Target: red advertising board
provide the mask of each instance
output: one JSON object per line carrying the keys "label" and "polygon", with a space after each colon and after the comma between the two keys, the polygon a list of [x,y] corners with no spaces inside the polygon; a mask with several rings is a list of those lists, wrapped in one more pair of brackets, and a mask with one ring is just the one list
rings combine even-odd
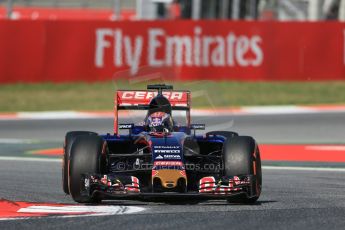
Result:
{"label": "red advertising board", "polygon": [[40,82],[99,81],[123,78],[156,77],[168,80],[218,80],[273,81],[345,80],[345,24],[336,22],[303,23],[297,22],[242,22],[220,21],[151,21],[139,22],[123,21],[119,22],[62,20],[58,21],[30,20],[10,21],[2,20],[0,24],[0,83],[25,82]]}
{"label": "red advertising board", "polygon": [[[129,9],[122,9],[119,15],[114,15],[113,9],[105,9],[81,8],[45,7],[18,7],[16,6],[12,8],[11,18],[15,20],[38,20],[42,19],[47,20],[108,20],[113,21],[118,18],[122,20],[134,20],[136,16],[135,10]],[[8,8],[0,6],[0,19],[6,19],[8,16]]]}

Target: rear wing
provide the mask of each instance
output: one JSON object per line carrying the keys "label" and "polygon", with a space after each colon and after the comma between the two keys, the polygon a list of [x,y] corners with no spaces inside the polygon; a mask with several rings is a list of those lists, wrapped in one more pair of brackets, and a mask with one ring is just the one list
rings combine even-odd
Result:
{"label": "rear wing", "polygon": [[[152,98],[158,95],[159,91],[149,87],[149,90],[118,90],[115,95],[114,102],[114,134],[118,134],[118,110],[149,110],[149,104]],[[165,90],[166,91],[161,91],[162,95],[168,99],[172,107],[172,110],[179,110],[186,111],[186,121],[188,128],[190,125],[190,91],[177,91],[169,89]]]}

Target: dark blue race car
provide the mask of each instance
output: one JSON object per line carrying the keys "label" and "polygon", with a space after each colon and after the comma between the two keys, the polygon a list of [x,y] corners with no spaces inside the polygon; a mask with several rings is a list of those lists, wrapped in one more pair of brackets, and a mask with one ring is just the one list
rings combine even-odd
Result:
{"label": "dark blue race car", "polygon": [[[255,140],[249,136],[239,136],[236,132],[224,131],[216,131],[208,132],[202,135],[197,135],[195,130],[205,130],[205,124],[191,124],[190,113],[190,91],[174,91],[172,86],[166,85],[149,85],[146,90],[139,91],[123,90],[117,91],[115,98],[114,134],[100,135],[96,133],[87,131],[72,131],[67,133],[65,137],[62,176],[63,191],[79,203],[92,203],[112,199],[172,200],[183,199],[193,200],[210,199],[225,199],[230,202],[243,203],[253,203],[260,197],[262,181],[261,164],[259,148]],[[146,114],[141,123],[130,123],[118,124],[118,117],[121,110],[128,116],[127,110],[145,110]],[[186,124],[181,126],[174,119],[173,112],[177,110],[185,112]],[[121,135],[118,129],[123,129],[126,133]]]}

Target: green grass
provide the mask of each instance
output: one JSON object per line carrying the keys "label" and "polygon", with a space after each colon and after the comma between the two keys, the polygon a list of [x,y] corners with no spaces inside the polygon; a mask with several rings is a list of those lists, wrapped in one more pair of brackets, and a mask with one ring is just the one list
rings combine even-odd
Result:
{"label": "green grass", "polygon": [[[193,106],[198,108],[202,107],[206,108],[215,107],[230,107],[254,105],[274,105],[313,104],[345,104],[345,82],[237,82],[221,82],[200,81],[196,82],[183,82],[173,83],[175,89],[188,89],[192,91],[192,102]],[[112,110],[113,106],[113,96],[116,89],[145,89],[147,82],[142,83],[110,82],[86,84],[88,83],[55,84],[50,83],[38,84],[20,84],[0,85],[0,112],[27,111],[62,110]]]}

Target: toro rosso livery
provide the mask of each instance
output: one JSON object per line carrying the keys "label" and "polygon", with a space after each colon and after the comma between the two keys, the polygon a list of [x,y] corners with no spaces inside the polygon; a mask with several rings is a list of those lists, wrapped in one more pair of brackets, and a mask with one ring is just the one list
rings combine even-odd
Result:
{"label": "toro rosso livery", "polygon": [[[149,85],[146,90],[138,91],[120,90],[115,94],[114,134],[99,135],[93,132],[85,131],[76,131],[68,132],[65,138],[62,177],[63,190],[66,194],[70,194],[76,202],[85,203],[97,202],[107,199],[178,199],[182,198],[203,199],[225,199],[231,202],[253,203],[259,198],[262,184],[261,165],[259,149],[255,140],[248,136],[239,136],[236,132],[222,131],[214,131],[199,135],[195,131],[205,129],[205,124],[191,124],[190,111],[190,91],[174,91],[172,86],[164,85]],[[132,123],[118,124],[119,110],[145,110],[146,114],[139,123]],[[185,111],[186,117],[185,125],[181,125],[174,119],[173,114],[175,110]],[[124,129],[120,134],[119,129]]]}

